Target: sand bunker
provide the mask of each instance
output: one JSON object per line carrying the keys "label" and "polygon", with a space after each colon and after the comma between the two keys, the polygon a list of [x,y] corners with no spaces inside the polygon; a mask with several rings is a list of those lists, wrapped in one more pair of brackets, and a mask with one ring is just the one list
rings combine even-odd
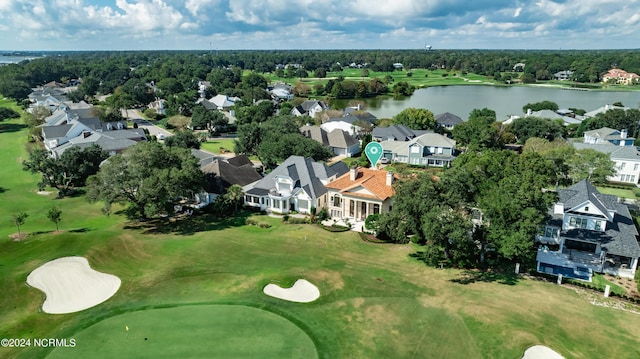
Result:
{"label": "sand bunker", "polygon": [[115,294],[119,288],[121,283],[120,279],[116,276],[95,271],[89,265],[88,261],[82,257],[64,257],[46,263],[30,273],[27,278],[27,283],[45,293],[46,298],[42,306],[44,312],[52,314],[61,314],[77,312],[97,305],[105,301]]}
{"label": "sand bunker", "polygon": [[283,288],[274,284],[269,284],[263,288],[263,292],[270,296],[281,299],[294,302],[306,303],[311,302],[319,298],[320,293],[317,287],[306,280],[302,279],[298,279],[291,288]]}
{"label": "sand bunker", "polygon": [[540,345],[536,345],[527,349],[524,353],[523,359],[565,359],[562,356],[553,350],[545,346]]}

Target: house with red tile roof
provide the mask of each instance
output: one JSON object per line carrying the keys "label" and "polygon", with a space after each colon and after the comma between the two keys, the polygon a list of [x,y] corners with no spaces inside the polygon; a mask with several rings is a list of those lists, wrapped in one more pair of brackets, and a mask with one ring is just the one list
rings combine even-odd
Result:
{"label": "house with red tile roof", "polygon": [[610,70],[602,76],[602,81],[605,83],[610,83],[630,85],[640,83],[640,76],[635,73],[630,73],[623,70],[614,68]]}
{"label": "house with red tile roof", "polygon": [[367,168],[351,168],[347,173],[326,185],[328,193],[327,209],[332,218],[345,218],[359,220],[364,220],[368,215],[388,212],[392,209],[394,190],[392,186],[394,181],[398,177],[392,172]]}

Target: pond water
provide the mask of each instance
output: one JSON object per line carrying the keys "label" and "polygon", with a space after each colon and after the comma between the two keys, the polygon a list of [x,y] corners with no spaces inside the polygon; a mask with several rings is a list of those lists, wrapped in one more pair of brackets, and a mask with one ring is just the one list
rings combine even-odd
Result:
{"label": "pond water", "polygon": [[[388,97],[384,98],[365,99],[367,110],[379,118],[391,118],[403,110],[410,107],[428,109],[436,115],[445,112],[449,112],[466,119],[473,109],[486,107],[495,111],[498,120],[505,120],[510,115],[523,115],[522,107],[528,103],[533,103],[548,100],[557,103],[560,108],[577,108],[591,111],[605,105],[620,102],[625,106],[633,108],[640,108],[640,91],[617,92],[613,91],[587,91],[569,90],[553,87],[517,86],[509,87],[487,86],[437,86],[418,90],[410,97],[396,99]],[[344,108],[348,101],[337,101],[331,104],[338,108]]]}

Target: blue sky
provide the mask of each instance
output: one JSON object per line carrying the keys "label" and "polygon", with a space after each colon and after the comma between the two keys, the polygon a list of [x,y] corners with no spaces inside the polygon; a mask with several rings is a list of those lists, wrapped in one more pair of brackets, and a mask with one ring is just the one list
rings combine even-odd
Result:
{"label": "blue sky", "polygon": [[637,35],[640,31],[640,0],[351,0],[65,0],[0,0],[0,50],[107,50],[270,49],[407,49],[422,48],[426,45],[444,49],[606,49],[639,48]]}

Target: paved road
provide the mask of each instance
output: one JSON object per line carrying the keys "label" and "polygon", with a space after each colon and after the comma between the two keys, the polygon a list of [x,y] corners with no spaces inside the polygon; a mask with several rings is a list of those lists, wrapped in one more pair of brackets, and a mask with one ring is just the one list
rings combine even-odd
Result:
{"label": "paved road", "polygon": [[126,117],[138,125],[139,128],[147,129],[149,132],[149,134],[155,136],[160,139],[172,135],[172,133],[161,128],[144,119],[142,115],[140,114],[138,110],[128,109],[130,110],[122,111],[122,115]]}

